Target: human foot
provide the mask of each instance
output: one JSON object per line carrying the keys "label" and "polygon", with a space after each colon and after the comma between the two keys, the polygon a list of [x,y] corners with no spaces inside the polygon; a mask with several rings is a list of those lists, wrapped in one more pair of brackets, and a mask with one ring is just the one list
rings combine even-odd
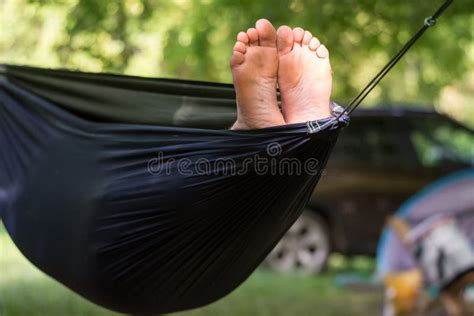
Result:
{"label": "human foot", "polygon": [[256,28],[251,28],[244,32],[240,32],[237,37],[237,41],[234,47],[230,63],[236,93],[238,118],[231,129],[245,129],[262,128],[286,124],[277,104],[276,90],[278,69],[278,55],[276,47],[276,31],[270,22],[264,19],[261,19],[256,22]]}
{"label": "human foot", "polygon": [[311,33],[300,28],[291,29],[287,26],[283,26],[278,29],[277,36],[277,44],[279,59],[278,82],[281,96],[283,115],[287,124],[298,123],[325,118],[331,115],[330,104],[330,99],[332,87],[332,76],[331,67],[329,61],[329,53],[325,46],[320,44],[319,40],[311,35]]}

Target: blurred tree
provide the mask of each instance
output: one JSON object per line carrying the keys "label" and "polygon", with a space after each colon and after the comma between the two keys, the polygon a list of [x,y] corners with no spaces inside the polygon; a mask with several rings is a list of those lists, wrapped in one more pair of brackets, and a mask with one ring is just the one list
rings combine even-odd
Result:
{"label": "blurred tree", "polygon": [[[228,58],[237,33],[250,27],[260,17],[267,18],[277,25],[285,24],[307,28],[330,48],[335,78],[335,99],[345,102],[355,95],[420,26],[426,16],[432,13],[443,0],[432,1],[356,0],[325,1],[321,0],[121,0],[111,1],[83,0],[0,0],[0,62],[19,63],[41,66],[76,68],[85,71],[103,71],[142,75],[230,82],[231,78],[228,68]],[[443,88],[457,86],[472,93],[474,56],[473,30],[474,4],[471,0],[456,0],[436,26],[425,35],[373,93],[366,103],[393,102],[434,104],[446,98]]]}

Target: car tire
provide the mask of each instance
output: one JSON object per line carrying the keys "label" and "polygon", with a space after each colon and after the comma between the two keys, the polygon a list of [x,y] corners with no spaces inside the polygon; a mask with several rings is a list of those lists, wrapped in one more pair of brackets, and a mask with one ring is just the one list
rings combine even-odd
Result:
{"label": "car tire", "polygon": [[265,261],[267,266],[276,271],[283,272],[288,272],[292,271],[312,274],[319,273],[325,266],[331,250],[329,231],[325,221],[320,215],[306,209],[267,257]]}

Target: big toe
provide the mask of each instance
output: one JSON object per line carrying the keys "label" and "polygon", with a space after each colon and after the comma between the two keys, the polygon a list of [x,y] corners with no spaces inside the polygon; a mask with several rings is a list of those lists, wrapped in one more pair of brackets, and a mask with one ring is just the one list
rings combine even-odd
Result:
{"label": "big toe", "polygon": [[294,43],[293,32],[291,28],[285,25],[280,27],[279,28],[277,32],[277,48],[280,55],[283,55],[288,53],[291,52]]}
{"label": "big toe", "polygon": [[265,19],[261,19],[256,22],[256,28],[258,32],[260,46],[272,47],[276,47],[276,33],[275,29],[271,23],[267,20]]}

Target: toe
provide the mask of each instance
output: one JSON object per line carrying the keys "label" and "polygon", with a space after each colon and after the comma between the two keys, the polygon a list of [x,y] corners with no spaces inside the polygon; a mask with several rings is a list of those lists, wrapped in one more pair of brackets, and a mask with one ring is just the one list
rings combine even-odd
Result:
{"label": "toe", "polygon": [[317,49],[316,52],[317,56],[321,58],[325,58],[329,57],[329,53],[327,49],[324,45],[320,45]]}
{"label": "toe", "polygon": [[234,67],[239,65],[243,63],[245,59],[245,58],[244,54],[238,51],[234,51],[232,56],[230,62],[231,67]]}
{"label": "toe", "polygon": [[258,31],[254,28],[249,28],[247,31],[247,35],[249,39],[249,45],[252,46],[258,46],[259,40],[258,35]]}
{"label": "toe", "polygon": [[294,42],[300,45],[302,44],[302,42],[304,35],[304,30],[302,28],[298,27],[293,29]]}
{"label": "toe", "polygon": [[310,40],[309,44],[309,48],[313,51],[316,51],[320,45],[320,41],[315,37],[314,37]]}
{"label": "toe", "polygon": [[261,46],[272,47],[276,47],[276,33],[275,29],[271,23],[267,20],[265,19],[261,19],[256,22],[256,28],[258,33],[259,43]]}
{"label": "toe", "polygon": [[237,41],[234,46],[233,51],[236,51],[241,53],[244,54],[246,53],[247,45],[240,41]]}
{"label": "toe", "polygon": [[247,33],[243,32],[239,32],[237,36],[237,41],[241,42],[246,45],[250,44],[249,43],[249,39]]}
{"label": "toe", "polygon": [[303,45],[309,45],[310,42],[313,37],[311,33],[312,32],[306,31],[304,33],[302,44],[303,42]]}
{"label": "toe", "polygon": [[279,27],[279,28],[277,32],[277,48],[280,55],[283,55],[288,53],[292,51],[294,40],[293,35],[293,31],[287,26],[286,25]]}

